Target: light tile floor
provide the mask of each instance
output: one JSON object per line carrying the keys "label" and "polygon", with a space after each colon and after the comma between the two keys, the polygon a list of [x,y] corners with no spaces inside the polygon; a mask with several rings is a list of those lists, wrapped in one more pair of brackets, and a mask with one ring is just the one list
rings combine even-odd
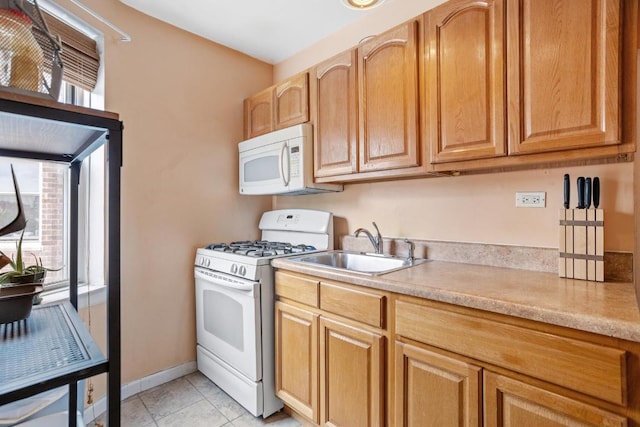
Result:
{"label": "light tile floor", "polygon": [[[273,415],[266,419],[254,417],[200,372],[196,372],[130,397],[121,403],[121,427],[233,427],[271,426],[276,427],[301,427],[300,423],[282,412]],[[101,422],[104,426],[105,414],[97,418],[96,422],[90,423],[88,427],[97,427]]]}

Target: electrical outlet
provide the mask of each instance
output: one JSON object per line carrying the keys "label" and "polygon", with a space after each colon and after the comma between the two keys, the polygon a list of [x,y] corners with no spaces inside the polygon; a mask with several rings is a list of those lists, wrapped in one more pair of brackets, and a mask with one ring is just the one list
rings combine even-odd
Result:
{"label": "electrical outlet", "polygon": [[546,207],[546,192],[516,192],[516,207],[531,208],[542,208]]}

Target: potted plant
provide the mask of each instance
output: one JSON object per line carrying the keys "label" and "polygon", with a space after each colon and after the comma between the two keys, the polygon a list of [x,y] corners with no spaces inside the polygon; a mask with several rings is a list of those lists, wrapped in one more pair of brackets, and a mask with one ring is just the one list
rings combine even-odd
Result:
{"label": "potted plant", "polygon": [[22,252],[22,246],[26,222],[23,205],[13,167],[11,167],[18,211],[14,220],[0,229],[0,236],[23,230],[17,243],[15,258],[10,258],[0,250],[0,269],[10,265],[10,270],[0,273],[0,323],[8,323],[18,320],[26,319],[30,314],[32,304],[37,304],[41,302],[39,294],[43,289],[42,284],[48,269],[42,266],[41,260],[34,256],[35,264],[26,266]]}
{"label": "potted plant", "polygon": [[9,264],[11,270],[0,273],[0,286],[11,284],[22,284],[31,283],[42,284],[46,275],[48,269],[42,266],[41,260],[34,255],[35,263],[26,267],[22,251],[22,247],[24,232],[24,228],[16,245],[16,251],[15,258],[9,258],[4,252],[0,250],[0,270]]}
{"label": "potted plant", "polygon": [[16,245],[16,249],[15,258],[7,256],[4,252],[0,250],[0,269],[10,265],[11,269],[0,273],[0,288],[4,288],[15,287],[21,285],[41,285],[29,290],[34,291],[32,304],[36,305],[43,301],[39,294],[43,289],[42,287],[47,271],[57,271],[57,270],[45,268],[39,258],[34,255],[35,263],[27,266],[24,261],[22,250],[24,232],[24,228]]}

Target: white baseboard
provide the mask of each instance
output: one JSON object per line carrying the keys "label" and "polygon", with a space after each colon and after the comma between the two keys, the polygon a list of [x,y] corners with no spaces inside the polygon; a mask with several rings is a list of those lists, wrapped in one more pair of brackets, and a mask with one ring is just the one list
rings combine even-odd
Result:
{"label": "white baseboard", "polygon": [[[124,400],[134,395],[191,373],[197,371],[197,366],[195,361],[193,361],[161,371],[140,379],[131,382],[122,386],[121,391],[121,399]],[[86,424],[90,423],[96,417],[100,415],[106,411],[106,406],[107,400],[105,395],[84,409],[84,420]]]}

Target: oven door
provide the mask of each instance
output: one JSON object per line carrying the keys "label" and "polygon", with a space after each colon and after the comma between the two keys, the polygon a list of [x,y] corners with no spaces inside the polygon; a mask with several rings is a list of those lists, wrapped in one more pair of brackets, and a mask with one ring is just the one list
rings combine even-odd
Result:
{"label": "oven door", "polygon": [[288,143],[286,140],[263,145],[259,145],[247,150],[240,149],[239,154],[239,190],[241,194],[250,195],[288,193],[291,175],[290,166],[290,156]]}
{"label": "oven door", "polygon": [[260,295],[260,283],[244,279],[219,272],[195,267],[197,343],[215,355],[253,381],[261,381],[262,375],[261,326]]}

